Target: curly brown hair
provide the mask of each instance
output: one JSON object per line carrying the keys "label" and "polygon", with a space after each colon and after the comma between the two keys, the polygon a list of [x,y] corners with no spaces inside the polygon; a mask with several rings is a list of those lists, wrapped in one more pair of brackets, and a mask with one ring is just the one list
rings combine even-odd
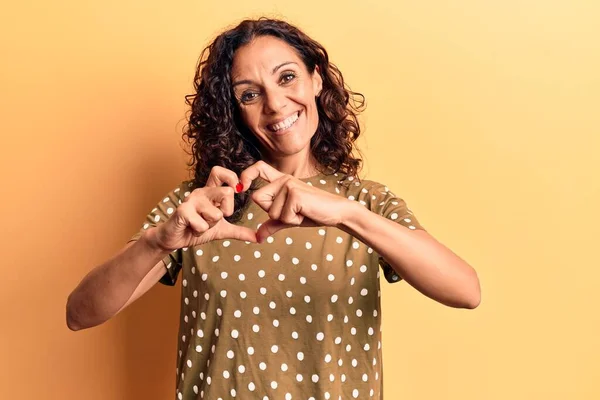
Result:
{"label": "curly brown hair", "polygon": [[[338,68],[331,62],[325,48],[296,27],[284,21],[262,17],[255,20],[244,20],[235,27],[220,34],[201,53],[194,79],[194,93],[184,97],[191,110],[183,135],[190,145],[189,153],[192,159],[187,163],[194,175],[192,187],[204,187],[213,166],[220,166],[231,170],[239,175],[246,168],[262,159],[258,140],[242,121],[239,108],[234,96],[230,76],[234,55],[237,49],[250,42],[256,37],[268,35],[284,40],[298,53],[309,73],[313,73],[317,65],[323,81],[323,88],[317,100],[319,121],[317,129],[311,140],[311,152],[319,164],[319,172],[341,173],[345,176],[356,176],[361,167],[362,160],[353,155],[354,150],[358,151],[354,143],[361,133],[357,115],[365,108],[364,96],[347,88],[342,75]],[[234,213],[226,219],[230,222],[238,222],[248,203],[253,186],[249,191],[235,196]]]}

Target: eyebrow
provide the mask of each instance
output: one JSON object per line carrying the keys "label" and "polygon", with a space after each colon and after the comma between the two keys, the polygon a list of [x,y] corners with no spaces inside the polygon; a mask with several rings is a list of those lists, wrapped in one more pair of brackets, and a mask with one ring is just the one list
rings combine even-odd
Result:
{"label": "eyebrow", "polygon": [[[297,63],[292,61],[287,61],[274,67],[272,71],[272,74],[274,74],[281,68],[287,65],[292,64],[296,64],[297,66]],[[232,88],[234,88],[239,85],[244,84],[250,84],[255,83],[251,80],[239,80],[241,81],[237,81],[232,84]]]}

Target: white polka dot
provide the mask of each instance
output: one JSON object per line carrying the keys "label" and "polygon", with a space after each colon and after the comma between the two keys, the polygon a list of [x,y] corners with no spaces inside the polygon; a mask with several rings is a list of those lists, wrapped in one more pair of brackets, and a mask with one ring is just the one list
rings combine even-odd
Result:
{"label": "white polka dot", "polygon": [[253,313],[257,315],[258,315],[260,311],[259,307],[255,306],[253,309]]}
{"label": "white polka dot", "polygon": [[241,316],[241,312],[240,310],[236,310],[234,313],[234,315],[236,318],[240,318]]}
{"label": "white polka dot", "polygon": [[348,199],[353,201],[354,199],[355,201],[355,197],[351,195],[352,196],[348,196]]}
{"label": "white polka dot", "polygon": [[231,336],[235,339],[237,339],[239,337],[239,333],[238,331],[234,329],[233,331],[232,329]]}
{"label": "white polka dot", "polygon": [[221,290],[221,291],[220,293],[223,298],[225,298],[227,294],[226,290]]}
{"label": "white polka dot", "polygon": [[334,318],[332,314],[328,314],[327,318],[328,322],[331,322],[333,319]]}
{"label": "white polka dot", "polygon": [[348,302],[348,304],[352,304],[353,302],[353,297],[349,297]]}
{"label": "white polka dot", "polygon": [[344,318],[344,323],[348,323],[348,317],[347,314]]}
{"label": "white polka dot", "polygon": [[159,222],[161,217],[159,216],[161,215],[156,215],[154,219],[155,222]]}
{"label": "white polka dot", "polygon": [[312,317],[311,315],[307,315],[306,317],[306,321],[309,323],[312,323]]}
{"label": "white polka dot", "polygon": [[254,332],[257,333],[260,331],[260,327],[258,325],[254,324],[252,329],[253,329]]}
{"label": "white polka dot", "polygon": [[253,213],[248,213],[247,216],[248,220],[252,220],[253,216]]}
{"label": "white polka dot", "polygon": [[350,282],[350,285],[354,285],[355,281],[355,279],[353,276]]}
{"label": "white polka dot", "polygon": [[279,325],[279,321],[276,319],[274,319],[273,322],[274,327],[278,327]]}
{"label": "white polka dot", "polygon": [[339,236],[336,238],[336,242],[338,243],[342,243],[343,242],[343,238]]}
{"label": "white polka dot", "polygon": [[362,317],[362,313],[363,314],[361,309],[357,309],[356,314],[358,317]]}
{"label": "white polka dot", "polygon": [[360,268],[360,272],[363,273],[365,273],[367,271],[367,267],[366,265],[362,265]]}
{"label": "white polka dot", "polygon": [[223,370],[223,376],[226,380],[227,379],[231,376],[230,375],[229,371],[225,370],[224,372]]}
{"label": "white polka dot", "polygon": [[234,257],[234,261],[238,262],[241,258],[239,255],[235,255]]}
{"label": "white polka dot", "polygon": [[198,291],[196,290],[194,290],[193,295],[194,298],[197,298],[198,294]]}
{"label": "white polka dot", "polygon": [[276,389],[278,387],[278,383],[276,381],[272,381],[271,384],[272,389]]}
{"label": "white polka dot", "polygon": [[245,275],[243,274],[239,274],[239,275],[238,277],[240,281],[244,281],[245,279]]}
{"label": "white polka dot", "polygon": [[355,327],[352,327],[351,329],[351,333],[352,335],[356,335],[357,331]]}
{"label": "white polka dot", "polygon": [[304,277],[300,277],[300,280],[301,284],[306,284],[307,282],[306,278]]}
{"label": "white polka dot", "polygon": [[317,271],[318,268],[316,264],[312,264],[311,267],[311,268],[313,271]]}
{"label": "white polka dot", "polygon": [[277,345],[273,345],[271,348],[272,353],[277,353],[278,351],[278,347]]}
{"label": "white polka dot", "polygon": [[281,282],[282,281],[285,279],[285,275],[283,274],[279,274],[278,278]]}
{"label": "white polka dot", "polygon": [[346,351],[349,352],[350,352],[351,348],[351,346],[349,343],[346,347]]}
{"label": "white polka dot", "polygon": [[231,350],[230,349],[227,353],[227,358],[232,359],[234,358],[234,352]]}
{"label": "white polka dot", "polygon": [[412,230],[415,230],[416,228],[416,227],[412,225],[411,224],[408,228]]}
{"label": "white polka dot", "polygon": [[260,288],[260,292],[263,296],[264,295],[267,293],[267,289],[263,287]]}
{"label": "white polka dot", "polygon": [[377,317],[378,313],[377,310],[374,310],[373,312],[373,316],[376,317]]}
{"label": "white polka dot", "polygon": [[368,333],[371,337],[374,333],[374,331],[372,327],[369,327],[368,332]]}
{"label": "white polka dot", "polygon": [[212,259],[213,262],[217,262],[219,260],[219,256],[214,256]]}
{"label": "white polka dot", "polygon": [[280,256],[276,253],[274,253],[273,256],[274,261],[276,261],[276,262],[280,260]]}
{"label": "white polka dot", "polygon": [[302,352],[298,352],[297,355],[298,360],[301,361],[304,359],[304,353]]}
{"label": "white polka dot", "polygon": [[338,296],[339,295],[336,294],[332,295],[331,300],[332,303],[334,303],[338,300]]}
{"label": "white polka dot", "polygon": [[206,281],[208,277],[208,276],[205,272],[203,275],[202,273],[201,279],[204,281]]}
{"label": "white polka dot", "polygon": [[364,346],[364,350],[367,351],[369,351],[370,347],[370,346],[367,342]]}
{"label": "white polka dot", "polygon": [[396,220],[398,218],[398,214],[394,212],[394,213],[391,214],[390,217],[392,220]]}
{"label": "white polka dot", "polygon": [[294,265],[298,265],[299,263],[299,259],[295,257],[293,259],[292,257],[292,262]]}
{"label": "white polka dot", "polygon": [[247,293],[245,291],[241,291],[243,292],[240,292],[240,296],[243,300],[244,299],[247,297]]}
{"label": "white polka dot", "polygon": [[331,254],[327,254],[326,259],[327,261],[331,261],[333,260],[333,256]]}
{"label": "white polka dot", "polygon": [[173,213],[174,211],[175,210],[171,207],[170,206],[167,210],[167,214],[169,214],[169,215]]}
{"label": "white polka dot", "polygon": [[147,223],[143,225],[143,229],[148,229],[150,225]]}
{"label": "white polka dot", "polygon": [[187,280],[185,279],[183,279],[182,283],[183,287],[187,287]]}
{"label": "white polka dot", "polygon": [[276,303],[273,301],[272,300],[269,304],[269,306],[271,309],[275,309],[276,307]]}
{"label": "white polka dot", "polygon": [[363,288],[360,293],[362,296],[366,296],[368,294],[368,290],[365,288]]}
{"label": "white polka dot", "polygon": [[321,332],[320,332],[316,335],[316,339],[319,341],[322,341],[324,338],[324,334]]}
{"label": "white polka dot", "polygon": [[329,281],[333,281],[335,280],[335,276],[333,274],[329,274],[328,277]]}
{"label": "white polka dot", "polygon": [[356,389],[354,389],[352,393],[352,394],[354,398],[358,398],[359,394],[359,391]]}
{"label": "white polka dot", "polygon": [[317,374],[313,374],[312,376],[312,380],[315,384],[316,383],[319,381],[319,376]]}
{"label": "white polka dot", "polygon": [[293,242],[293,240],[289,237],[288,236],[285,240],[286,244],[291,245]]}
{"label": "white polka dot", "polygon": [[221,277],[222,279],[226,279],[228,277],[228,273],[226,271],[222,271],[224,272],[221,272]]}
{"label": "white polka dot", "polygon": [[265,362],[261,362],[260,364],[259,362],[259,368],[264,371],[265,369],[266,371],[267,366]]}
{"label": "white polka dot", "polygon": [[215,328],[214,333],[216,334],[214,335],[218,337],[220,332],[219,328]]}
{"label": "white polka dot", "polygon": [[301,374],[297,374],[296,377],[297,381],[300,382],[303,380],[303,376]]}
{"label": "white polka dot", "polygon": [[247,351],[249,355],[253,355],[254,353],[254,348],[252,347],[248,347]]}
{"label": "white polka dot", "polygon": [[245,366],[243,365],[239,365],[238,370],[240,373],[244,373],[245,371]]}
{"label": "white polka dot", "polygon": [[254,391],[255,389],[255,384],[252,382],[251,381],[248,385],[248,389],[251,391]]}
{"label": "white polka dot", "polygon": [[267,237],[267,242],[269,243],[273,243],[274,239],[272,236],[268,236],[270,237]]}
{"label": "white polka dot", "polygon": [[326,232],[325,229],[319,229],[318,231],[319,235],[324,236]]}
{"label": "white polka dot", "polygon": [[254,253],[254,257],[256,258],[260,258],[261,256],[261,255],[260,251],[255,251]]}
{"label": "white polka dot", "polygon": [[332,356],[329,354],[327,354],[324,359],[325,362],[328,363],[332,360]]}
{"label": "white polka dot", "polygon": [[298,339],[299,336],[297,332],[295,330],[293,333],[292,331],[292,336],[294,339]]}
{"label": "white polka dot", "polygon": [[294,307],[290,307],[290,314],[295,315],[296,313],[296,309]]}
{"label": "white polka dot", "polygon": [[290,298],[294,295],[293,294],[289,289],[287,292],[286,290],[286,295],[289,299]]}
{"label": "white polka dot", "polygon": [[263,270],[259,270],[258,272],[258,276],[261,278],[263,278],[265,275],[265,271]]}
{"label": "white polka dot", "polygon": [[310,299],[311,300],[310,296],[306,295],[305,297],[304,295],[304,299],[306,303],[310,303]]}

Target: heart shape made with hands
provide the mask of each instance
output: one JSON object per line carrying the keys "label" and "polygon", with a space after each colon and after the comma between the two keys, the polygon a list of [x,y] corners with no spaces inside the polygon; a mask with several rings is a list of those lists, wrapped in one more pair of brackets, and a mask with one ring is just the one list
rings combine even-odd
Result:
{"label": "heart shape made with hands", "polygon": [[[267,183],[261,186],[251,194],[252,200],[269,215],[269,219],[262,223],[256,232],[257,242],[261,243],[268,237],[280,230],[293,227],[310,227],[326,225],[328,221],[324,221],[322,216],[321,221],[317,222],[309,217],[304,211],[311,209],[315,209],[314,205],[319,199],[340,201],[339,197],[311,186],[289,175],[282,173],[262,160],[247,168],[240,174],[239,181],[237,176],[234,172],[222,167],[215,167],[205,186],[210,187],[219,186],[226,184],[236,189],[237,193],[247,191],[255,180],[261,179]],[[303,207],[302,201],[309,199],[314,207]]]}

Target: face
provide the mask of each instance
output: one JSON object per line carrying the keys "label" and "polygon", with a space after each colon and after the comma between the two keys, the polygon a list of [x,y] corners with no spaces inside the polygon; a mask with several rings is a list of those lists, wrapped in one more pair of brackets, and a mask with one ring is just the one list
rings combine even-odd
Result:
{"label": "face", "polygon": [[283,40],[269,36],[261,36],[237,50],[234,56],[231,75],[234,92],[244,123],[260,141],[269,158],[278,159],[293,155],[307,156],[310,151],[310,141],[318,126],[318,116],[316,98],[322,87],[322,80],[317,68],[311,75],[294,49]]}

